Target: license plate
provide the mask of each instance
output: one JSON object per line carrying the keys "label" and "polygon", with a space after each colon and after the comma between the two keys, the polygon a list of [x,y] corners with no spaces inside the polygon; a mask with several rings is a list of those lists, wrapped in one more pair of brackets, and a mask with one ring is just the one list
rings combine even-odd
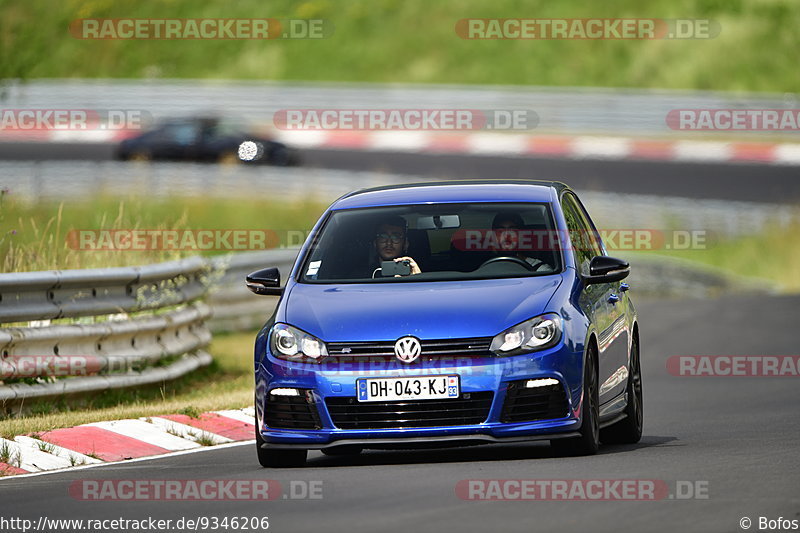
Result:
{"label": "license plate", "polygon": [[395,401],[413,399],[449,399],[458,398],[460,394],[459,375],[442,375],[436,376],[385,378],[366,378],[357,380],[357,397],[359,402],[382,401]]}

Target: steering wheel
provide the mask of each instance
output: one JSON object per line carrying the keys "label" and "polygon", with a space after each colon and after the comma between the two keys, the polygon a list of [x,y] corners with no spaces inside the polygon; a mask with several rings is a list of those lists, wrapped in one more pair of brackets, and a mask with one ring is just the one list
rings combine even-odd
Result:
{"label": "steering wheel", "polygon": [[500,256],[489,259],[480,265],[479,269],[483,267],[496,262],[505,261],[510,261],[518,264],[522,266],[531,271],[535,271],[538,266],[534,267],[527,262],[519,258],[511,256]]}

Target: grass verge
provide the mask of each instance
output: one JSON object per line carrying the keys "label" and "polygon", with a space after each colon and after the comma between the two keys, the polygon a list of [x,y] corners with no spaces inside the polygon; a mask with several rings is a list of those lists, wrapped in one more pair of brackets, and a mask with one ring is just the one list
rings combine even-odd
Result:
{"label": "grass verge", "polygon": [[[492,84],[700,89],[796,92],[800,89],[794,58],[800,42],[795,23],[800,15],[800,3],[783,0],[740,1],[676,0],[621,0],[613,3],[549,2],[542,0],[455,0],[433,2],[425,0],[310,0],[299,2],[289,0],[198,3],[192,0],[172,0],[168,2],[108,1],[0,0],[4,15],[0,21],[0,78],[188,78],[370,82]],[[467,18],[534,18],[538,19],[625,18],[701,19],[713,21],[721,31],[711,38],[667,39],[509,39],[466,40],[456,33],[456,21]],[[242,18],[323,19],[333,32],[324,39],[81,39],[69,33],[70,22],[88,18],[118,19],[122,17],[152,19]]]}
{"label": "grass verge", "polygon": [[[302,234],[311,228],[326,206],[312,201],[285,202],[227,198],[152,198],[144,196],[124,199],[108,196],[66,203],[41,202],[29,203],[16,198],[12,191],[0,191],[0,272],[13,272],[58,269],[75,269],[137,265],[173,260],[192,255],[212,255],[242,251],[241,246],[231,239],[226,242],[239,249],[223,249],[224,244],[215,250],[203,250],[199,244],[193,249],[165,249],[115,250],[111,249],[86,249],[96,244],[100,248],[104,242],[102,236],[125,230],[259,230],[258,235],[266,235],[265,246],[285,244],[290,231]],[[109,230],[103,233],[94,233],[91,246],[83,246],[73,230]],[[259,241],[244,242],[245,247],[259,246]]]}
{"label": "grass verge", "polygon": [[710,266],[738,277],[767,280],[773,286],[786,293],[800,293],[800,222],[796,221],[787,226],[773,225],[769,226],[763,231],[757,234],[711,242],[703,249],[640,251],[623,255],[634,257],[638,254],[645,254],[649,256],[666,256]]}

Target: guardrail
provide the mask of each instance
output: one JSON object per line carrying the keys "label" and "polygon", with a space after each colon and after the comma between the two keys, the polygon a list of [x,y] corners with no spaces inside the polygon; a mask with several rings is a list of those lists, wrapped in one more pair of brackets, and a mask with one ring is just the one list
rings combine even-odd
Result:
{"label": "guardrail", "polygon": [[203,278],[208,273],[208,266],[199,256],[184,260],[140,267],[33,272],[27,272],[10,275],[0,275],[0,323],[82,317],[127,312],[134,312],[187,303],[201,296],[205,290]]}
{"label": "guardrail", "polygon": [[274,250],[208,258],[194,257],[178,261],[138,267],[0,274],[0,354],[0,402],[14,406],[27,399],[83,393],[96,393],[107,389],[133,387],[177,378],[211,362],[211,356],[203,350],[211,339],[211,331],[248,329],[261,325],[274,307],[277,298],[256,297],[245,288],[243,278],[249,272],[265,266],[278,266],[287,271],[296,254],[296,250]]}
{"label": "guardrail", "polygon": [[[526,109],[536,112],[540,120],[536,131],[576,134],[652,135],[678,137],[686,133],[669,129],[665,120],[668,113],[676,109],[790,109],[798,106],[798,95],[791,93],[777,94],[674,90],[646,90],[564,87],[349,83],[301,83],[257,81],[159,80],[41,79],[32,81],[3,80],[3,106],[10,108],[88,109],[143,110],[155,118],[221,111],[268,123],[278,110],[318,108],[385,109],[404,108],[491,109]],[[747,132],[751,136],[796,138],[792,132]],[[693,137],[705,135],[693,131]]]}
{"label": "guardrail", "polygon": [[207,300],[213,311],[209,324],[212,331],[240,331],[252,329],[261,326],[274,309],[278,298],[253,295],[245,286],[244,279],[246,275],[260,268],[275,266],[279,268],[283,277],[287,276],[297,255],[298,249],[283,249],[242,253],[211,259],[212,269],[216,272],[221,272],[222,276],[211,285]]}

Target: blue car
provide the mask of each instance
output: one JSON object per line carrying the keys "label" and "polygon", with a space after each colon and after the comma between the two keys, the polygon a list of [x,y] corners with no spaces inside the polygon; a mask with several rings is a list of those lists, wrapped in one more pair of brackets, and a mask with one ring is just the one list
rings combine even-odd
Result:
{"label": "blue car", "polygon": [[255,346],[255,399],[257,452],[261,466],[270,467],[303,466],[309,450],[318,449],[328,455],[353,454],[365,449],[412,448],[547,440],[562,455],[595,455],[600,443],[636,443],[641,438],[643,417],[638,322],[624,279],[629,275],[629,263],[608,256],[599,234],[576,194],[565,184],[550,181],[506,180],[438,182],[382,187],[355,191],[335,201],[317,222],[282,287],[279,270],[270,267],[250,274],[245,282],[254,293],[281,296],[275,312],[256,337]]}

